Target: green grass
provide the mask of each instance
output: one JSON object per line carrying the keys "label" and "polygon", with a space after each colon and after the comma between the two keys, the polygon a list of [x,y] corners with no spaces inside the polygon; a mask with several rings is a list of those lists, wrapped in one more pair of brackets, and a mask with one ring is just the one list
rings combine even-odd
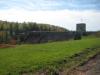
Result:
{"label": "green grass", "polygon": [[86,49],[87,48],[91,48],[96,46],[100,46],[100,38],[91,38],[93,39],[88,39],[78,40],[74,41],[76,40],[68,41],[57,42],[49,43],[42,44],[26,45],[18,45],[14,48],[10,48],[0,49],[0,75],[7,75],[9,73],[12,75],[19,75],[19,72],[24,71],[33,71],[31,70],[35,71],[36,69],[40,69],[48,66],[51,65],[55,66],[57,63],[57,61],[59,61],[65,58],[69,57]]}

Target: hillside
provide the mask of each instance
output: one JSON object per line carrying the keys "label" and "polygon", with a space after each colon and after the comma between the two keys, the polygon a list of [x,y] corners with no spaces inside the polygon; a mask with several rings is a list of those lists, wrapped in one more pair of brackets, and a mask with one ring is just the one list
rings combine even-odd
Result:
{"label": "hillside", "polygon": [[53,25],[40,23],[32,22],[25,22],[21,23],[15,22],[1,21],[0,19],[0,30],[3,31],[1,30],[7,31],[11,31],[20,32],[25,31],[23,32],[28,31],[51,31],[60,32],[69,31],[67,29],[62,27]]}

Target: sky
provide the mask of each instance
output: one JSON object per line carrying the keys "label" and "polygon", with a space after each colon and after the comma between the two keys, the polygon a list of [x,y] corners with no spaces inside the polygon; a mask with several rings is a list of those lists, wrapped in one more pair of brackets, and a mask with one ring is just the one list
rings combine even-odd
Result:
{"label": "sky", "polygon": [[0,20],[8,21],[21,22],[30,22],[45,23],[53,25],[60,26],[64,27],[70,30],[76,30],[76,24],[79,23],[83,22],[86,23],[87,27],[87,31],[95,31],[100,30],[100,20],[99,22],[100,14],[100,0],[0,0]]}

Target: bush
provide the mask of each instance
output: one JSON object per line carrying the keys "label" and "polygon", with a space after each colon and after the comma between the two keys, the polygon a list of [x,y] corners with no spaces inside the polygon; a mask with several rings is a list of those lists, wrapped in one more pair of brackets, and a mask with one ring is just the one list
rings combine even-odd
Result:
{"label": "bush", "polygon": [[80,32],[76,32],[74,38],[74,40],[81,40],[82,38],[82,36]]}

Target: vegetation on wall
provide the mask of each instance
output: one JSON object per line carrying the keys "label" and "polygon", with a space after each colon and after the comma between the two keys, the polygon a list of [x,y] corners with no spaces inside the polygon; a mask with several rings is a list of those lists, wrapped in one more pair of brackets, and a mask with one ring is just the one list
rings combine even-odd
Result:
{"label": "vegetation on wall", "polygon": [[32,22],[24,22],[22,23],[14,22],[0,21],[0,43],[5,42],[6,42],[13,37],[14,37],[18,34],[20,33],[24,33],[32,31],[42,31],[40,32],[44,31],[55,32],[64,32],[68,31],[68,30],[62,27],[52,25],[48,24],[43,24]]}

